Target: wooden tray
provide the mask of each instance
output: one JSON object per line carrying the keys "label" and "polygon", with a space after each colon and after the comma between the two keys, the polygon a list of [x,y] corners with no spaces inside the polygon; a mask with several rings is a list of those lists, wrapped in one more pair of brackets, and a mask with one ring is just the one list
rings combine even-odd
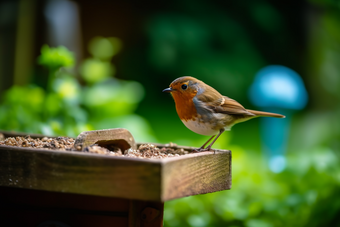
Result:
{"label": "wooden tray", "polygon": [[[225,150],[216,150],[216,154],[210,152],[194,153],[182,156],[163,159],[144,159],[125,157],[110,156],[72,151],[59,151],[16,147],[0,145],[0,186],[42,190],[49,191],[81,194],[160,202],[182,197],[231,189],[231,151]],[[22,136],[27,134],[17,134],[2,132],[5,136]],[[191,152],[192,147],[177,146]],[[31,137],[43,137],[40,135],[35,135]],[[165,146],[157,144],[160,148]]]}

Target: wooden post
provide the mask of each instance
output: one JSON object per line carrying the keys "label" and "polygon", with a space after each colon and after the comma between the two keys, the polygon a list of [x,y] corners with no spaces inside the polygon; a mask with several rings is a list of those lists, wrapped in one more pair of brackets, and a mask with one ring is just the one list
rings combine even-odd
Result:
{"label": "wooden post", "polygon": [[149,202],[133,200],[130,200],[129,215],[129,227],[158,227],[163,226],[163,221],[164,203],[158,202]]}

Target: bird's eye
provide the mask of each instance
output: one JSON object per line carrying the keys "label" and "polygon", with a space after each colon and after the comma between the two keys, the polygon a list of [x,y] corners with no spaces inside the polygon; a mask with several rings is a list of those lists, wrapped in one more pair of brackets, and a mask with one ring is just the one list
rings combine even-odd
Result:
{"label": "bird's eye", "polygon": [[186,90],[188,86],[187,84],[184,84],[180,87],[184,90]]}

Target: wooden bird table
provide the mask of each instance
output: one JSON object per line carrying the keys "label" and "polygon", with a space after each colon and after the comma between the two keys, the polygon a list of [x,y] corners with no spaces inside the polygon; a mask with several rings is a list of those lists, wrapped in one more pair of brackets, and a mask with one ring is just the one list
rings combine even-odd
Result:
{"label": "wooden bird table", "polygon": [[[231,152],[226,150],[217,150],[216,155],[212,152],[192,153],[178,157],[174,157],[162,159],[144,159],[104,155],[73,151],[61,151],[0,145],[0,226],[51,227],[95,227],[117,226],[140,227],[162,226],[164,202],[172,199],[224,190],[231,188]],[[83,146],[87,142],[104,144],[110,143],[110,137],[115,130],[97,130],[95,135],[91,132],[82,133],[74,143]],[[116,141],[122,146],[135,146],[134,141],[120,137]],[[24,135],[2,132],[6,137]],[[177,146],[190,151],[194,148]],[[40,135],[31,135],[31,137],[43,137]],[[157,145],[161,148],[166,145]]]}

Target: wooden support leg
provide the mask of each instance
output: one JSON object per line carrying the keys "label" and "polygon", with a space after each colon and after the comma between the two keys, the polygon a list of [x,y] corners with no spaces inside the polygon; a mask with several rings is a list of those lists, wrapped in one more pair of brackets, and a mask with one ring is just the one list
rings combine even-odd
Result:
{"label": "wooden support leg", "polygon": [[128,216],[129,222],[129,227],[163,227],[163,223],[164,203],[156,202],[151,202],[134,200],[130,200],[129,213],[129,218]]}

